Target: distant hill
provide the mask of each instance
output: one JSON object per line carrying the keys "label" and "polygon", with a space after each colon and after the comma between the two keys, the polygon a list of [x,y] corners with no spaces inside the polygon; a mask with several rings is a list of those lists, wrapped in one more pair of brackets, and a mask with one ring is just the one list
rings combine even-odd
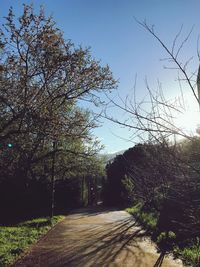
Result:
{"label": "distant hill", "polygon": [[120,155],[124,153],[125,151],[126,150],[122,150],[114,153],[105,154],[101,154],[100,156],[105,159],[105,163],[106,163],[111,160],[113,159],[118,155]]}

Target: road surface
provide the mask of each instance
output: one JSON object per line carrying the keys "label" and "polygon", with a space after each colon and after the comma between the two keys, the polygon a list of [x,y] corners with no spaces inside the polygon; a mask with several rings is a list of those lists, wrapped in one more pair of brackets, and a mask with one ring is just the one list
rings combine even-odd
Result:
{"label": "road surface", "polygon": [[43,238],[19,261],[12,267],[101,267],[156,267],[160,266],[165,267],[182,267],[181,261],[175,261],[170,257],[164,257],[156,252],[155,245],[145,235],[144,231],[137,225],[132,216],[125,211],[85,210],[80,210],[75,213],[68,215],[65,220],[59,223]]}

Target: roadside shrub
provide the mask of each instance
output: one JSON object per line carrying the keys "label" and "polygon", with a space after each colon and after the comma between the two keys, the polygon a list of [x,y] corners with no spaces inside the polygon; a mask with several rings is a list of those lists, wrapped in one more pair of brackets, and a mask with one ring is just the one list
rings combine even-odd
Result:
{"label": "roadside shrub", "polygon": [[186,247],[180,250],[179,251],[181,256],[183,260],[187,265],[187,267],[189,263],[190,264],[189,266],[195,267],[199,267],[200,265],[200,238],[197,238],[191,245],[191,246]]}
{"label": "roadside shrub", "polygon": [[156,240],[159,247],[160,248],[164,250],[171,250],[175,244],[176,238],[176,234],[172,231],[168,231],[170,232],[161,232],[157,238],[157,240]]}

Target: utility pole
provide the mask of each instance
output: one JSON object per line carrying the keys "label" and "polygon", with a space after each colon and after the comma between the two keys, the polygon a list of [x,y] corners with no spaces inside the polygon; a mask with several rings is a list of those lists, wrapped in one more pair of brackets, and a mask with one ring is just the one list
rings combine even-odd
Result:
{"label": "utility pole", "polygon": [[200,110],[200,64],[199,66],[197,78],[197,84],[198,96],[198,100],[199,108]]}
{"label": "utility pole", "polygon": [[53,143],[53,147],[52,162],[51,180],[51,219],[54,215],[54,210],[55,194],[55,158],[57,143],[54,139]]}

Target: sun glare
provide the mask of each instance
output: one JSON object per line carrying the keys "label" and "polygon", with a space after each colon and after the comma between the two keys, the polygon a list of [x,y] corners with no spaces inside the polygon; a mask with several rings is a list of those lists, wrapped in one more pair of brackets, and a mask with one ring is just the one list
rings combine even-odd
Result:
{"label": "sun glare", "polygon": [[176,127],[180,128],[182,130],[187,134],[195,135],[197,129],[200,124],[200,112],[194,111],[186,111],[180,115],[175,119]]}

